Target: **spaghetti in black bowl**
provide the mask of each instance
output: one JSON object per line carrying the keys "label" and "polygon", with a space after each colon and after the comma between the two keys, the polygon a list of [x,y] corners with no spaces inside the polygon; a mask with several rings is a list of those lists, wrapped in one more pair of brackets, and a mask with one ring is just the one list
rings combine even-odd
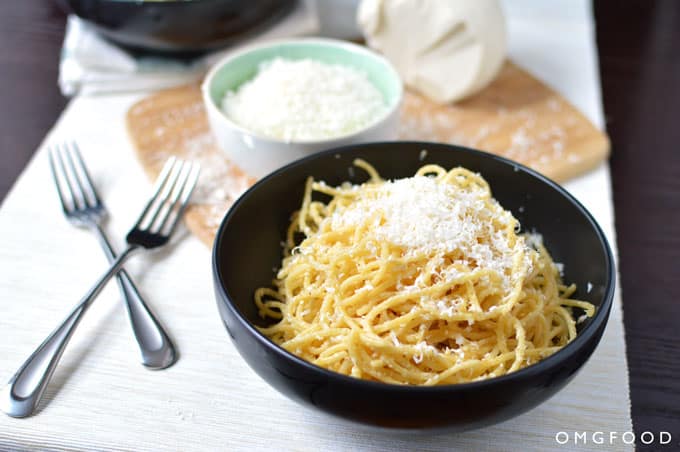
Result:
{"label": "spaghetti in black bowl", "polygon": [[[299,160],[267,176],[243,195],[226,215],[218,231],[213,252],[215,287],[220,314],[241,355],[262,378],[289,397],[347,419],[380,426],[404,428],[446,427],[461,430],[497,423],[534,407],[563,387],[589,358],[600,339],[610,311],[614,289],[613,260],[606,239],[588,212],[561,187],[521,165],[483,152],[442,144],[409,142],[364,144],[332,150]],[[475,237],[451,242],[450,250],[466,249],[465,255],[436,254],[421,262],[423,249],[438,252],[446,248],[447,238],[471,233],[469,228],[457,229],[435,213],[446,205],[448,196],[462,198],[452,205],[461,219],[476,215],[489,221]],[[542,244],[523,236],[522,232],[541,232]],[[359,254],[343,260],[332,255],[349,255],[359,249]],[[554,261],[563,264],[565,278],[561,277]],[[380,198],[386,193],[399,192],[396,198]],[[445,197],[431,202],[420,195]],[[379,175],[361,162],[369,162]],[[494,286],[505,288],[496,294]]]}

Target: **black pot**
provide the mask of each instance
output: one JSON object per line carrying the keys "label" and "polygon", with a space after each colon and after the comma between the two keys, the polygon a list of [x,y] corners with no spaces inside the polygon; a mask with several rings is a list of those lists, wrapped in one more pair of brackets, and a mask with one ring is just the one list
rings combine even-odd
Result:
{"label": "black pot", "polygon": [[102,35],[118,44],[133,49],[167,53],[198,53],[222,47],[277,20],[290,11],[295,4],[295,0],[161,0],[154,1],[132,0],[60,0],[67,9],[89,23]]}
{"label": "black pot", "polygon": [[[612,303],[615,284],[614,261],[606,239],[598,225],[582,205],[560,186],[526,167],[497,156],[451,145],[415,142],[363,144],[330,150],[297,161],[260,180],[236,202],[220,224],[213,250],[213,275],[219,312],[238,351],[259,376],[290,398],[340,417],[372,425],[403,428],[444,427],[455,430],[471,429],[499,422],[529,410],[547,399],[567,384],[593,353],[604,331]],[[253,301],[254,289],[269,285],[274,275],[272,269],[280,266],[281,252],[280,244],[293,212],[299,208],[306,179],[309,175],[333,185],[349,180],[354,183],[364,182],[365,176],[362,171],[347,172],[356,157],[373,164],[384,178],[411,177],[420,166],[432,162],[448,168],[460,165],[481,174],[490,184],[494,197],[517,217],[525,230],[535,229],[543,235],[545,245],[556,261],[564,264],[566,279],[578,285],[577,298],[589,301],[597,306],[596,314],[581,325],[578,337],[558,352],[536,364],[507,375],[478,382],[432,387],[392,385],[361,380],[338,374],[313,365],[280,348],[257,330],[254,325],[262,325]],[[421,150],[428,151],[425,159],[421,160]]]}

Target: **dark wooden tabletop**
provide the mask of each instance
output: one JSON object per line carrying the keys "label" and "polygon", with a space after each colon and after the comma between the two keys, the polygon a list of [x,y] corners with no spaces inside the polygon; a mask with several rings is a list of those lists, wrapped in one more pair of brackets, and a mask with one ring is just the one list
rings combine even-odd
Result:
{"label": "dark wooden tabletop", "polygon": [[680,447],[680,304],[680,136],[680,2],[672,0],[594,1],[605,115],[612,144],[611,162],[624,315],[631,388],[632,416],[636,432],[666,430],[674,435],[674,448]]}
{"label": "dark wooden tabletop", "polygon": [[[673,0],[595,0],[594,7],[607,129],[612,141],[611,159],[628,359],[630,370],[632,413],[636,433],[667,431],[673,434],[675,448],[680,444],[680,280],[680,134],[680,2]],[[58,58],[64,32],[65,16],[54,2],[44,1],[17,1],[6,4],[0,17],[0,195],[2,199],[66,104],[57,87]]]}

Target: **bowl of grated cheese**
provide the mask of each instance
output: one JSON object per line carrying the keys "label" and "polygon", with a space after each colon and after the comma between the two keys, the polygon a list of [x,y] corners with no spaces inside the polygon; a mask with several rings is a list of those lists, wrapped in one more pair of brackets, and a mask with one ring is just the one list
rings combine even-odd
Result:
{"label": "bowl of grated cheese", "polygon": [[248,173],[259,178],[288,163],[318,151],[334,147],[365,142],[397,139],[399,109],[403,92],[402,83],[396,71],[386,59],[362,46],[338,40],[314,38],[271,42],[252,46],[226,57],[215,65],[207,75],[202,85],[202,92],[209,122],[217,143],[230,159]]}
{"label": "bowl of grated cheese", "polygon": [[220,224],[213,246],[213,280],[219,314],[239,353],[260,377],[283,394],[300,403],[361,424],[400,429],[438,428],[459,431],[495,424],[535,408],[569,383],[592,355],[602,337],[612,305],[615,283],[614,260],[605,235],[588,211],[563,188],[530,169],[498,156],[447,144],[400,141],[354,145],[323,151],[292,163],[263,178],[240,197]]}

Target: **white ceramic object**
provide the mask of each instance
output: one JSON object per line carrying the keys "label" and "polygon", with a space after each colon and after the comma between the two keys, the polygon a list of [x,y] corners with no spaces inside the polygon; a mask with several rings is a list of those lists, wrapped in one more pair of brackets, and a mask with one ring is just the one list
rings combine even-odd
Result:
{"label": "white ceramic object", "polygon": [[352,40],[362,39],[362,33],[357,22],[357,11],[360,0],[316,0],[316,6],[321,35],[334,38]]}
{"label": "white ceramic object", "polygon": [[[202,94],[209,122],[218,145],[233,162],[250,175],[260,178],[293,161],[322,150],[339,146],[368,142],[396,140],[399,123],[399,108],[403,95],[403,88],[398,73],[385,58],[364,47],[346,42],[330,39],[308,38],[273,42],[252,46],[224,58],[209,71],[202,85]],[[246,129],[230,120],[220,107],[222,99],[228,90],[232,90],[255,75],[259,63],[277,57],[293,59],[313,58],[328,63],[345,64],[365,71],[369,79],[385,96],[388,107],[384,113],[364,128],[351,134],[320,141],[290,142],[274,139]]]}

